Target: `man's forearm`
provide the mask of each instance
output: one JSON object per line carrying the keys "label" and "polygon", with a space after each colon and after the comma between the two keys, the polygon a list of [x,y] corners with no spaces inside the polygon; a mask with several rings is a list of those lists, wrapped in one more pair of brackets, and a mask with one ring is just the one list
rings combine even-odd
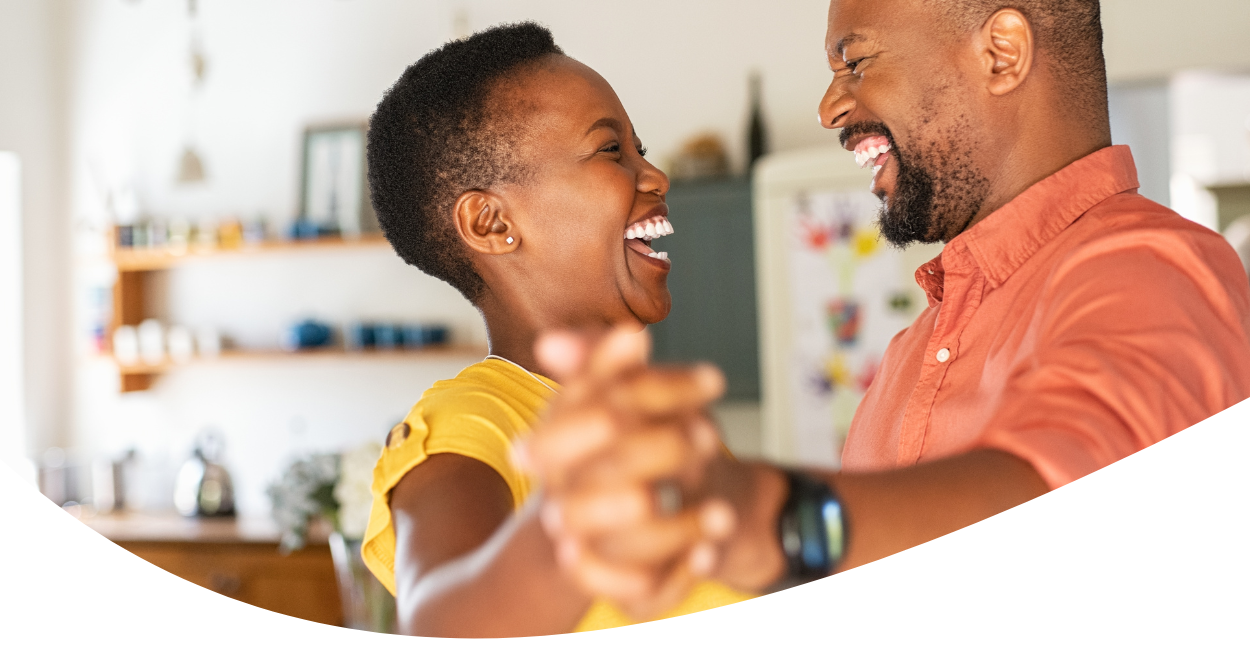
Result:
{"label": "man's forearm", "polygon": [[874,473],[833,475],[825,477],[842,498],[851,530],[846,555],[838,570],[859,566],[945,535],[1046,493],[1048,487],[1030,464],[1010,454],[994,450],[978,450],[954,457],[903,469]]}
{"label": "man's forearm", "polygon": [[[1044,494],[1049,489],[1030,464],[1010,454],[992,450],[979,450],[942,460],[902,469],[869,473],[842,473],[810,472],[834,487],[843,505],[850,532],[845,555],[835,570],[844,570],[865,564],[940,537]],[[750,500],[735,500],[743,522],[728,550],[722,570],[724,580],[740,587],[761,590],[780,578],[781,567],[774,561],[783,557],[777,535],[777,522],[785,497],[783,472],[775,467],[751,464],[750,478],[743,486],[767,487],[767,491],[755,492]],[[751,567],[746,561],[775,560],[767,566],[776,569],[767,580],[761,580],[758,572],[747,575]]]}

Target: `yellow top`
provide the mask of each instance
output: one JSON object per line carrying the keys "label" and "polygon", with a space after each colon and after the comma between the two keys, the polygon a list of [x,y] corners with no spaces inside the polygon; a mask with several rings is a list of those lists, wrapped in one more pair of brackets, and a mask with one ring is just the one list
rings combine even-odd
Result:
{"label": "yellow top", "polygon": [[[427,390],[405,419],[393,431],[374,471],[372,509],[361,552],[367,566],[391,593],[395,593],[394,563],[396,543],[389,505],[389,493],[405,474],[433,454],[456,453],[486,463],[504,479],[512,494],[515,509],[521,506],[531,491],[531,482],[510,460],[511,441],[528,431],[559,385],[549,379],[534,376],[507,361],[488,359],[467,367],[456,378],[437,382]],[[703,582],[677,607],[660,617],[667,618],[738,602],[751,597],[714,582]],[[633,622],[606,600],[596,600],[574,630],[584,631],[623,626]]]}

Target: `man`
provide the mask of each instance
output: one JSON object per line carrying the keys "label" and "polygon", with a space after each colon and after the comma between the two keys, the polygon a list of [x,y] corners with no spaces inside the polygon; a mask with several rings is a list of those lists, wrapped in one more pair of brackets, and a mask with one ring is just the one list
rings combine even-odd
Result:
{"label": "man", "polygon": [[930,303],[913,325],[895,337],[850,429],[840,473],[798,472],[728,460],[716,452],[703,410],[721,392],[720,376],[706,368],[660,370],[647,367],[645,339],[616,331],[593,346],[569,334],[539,342],[539,359],[566,387],[522,455],[548,492],[545,520],[563,566],[590,592],[610,597],[638,614],[652,613],[679,598],[697,577],[708,576],[743,590],[762,591],[868,563],[1001,512],[1131,454],[1250,396],[1250,288],[1234,253],[1219,236],[1138,195],[1135,168],[1127,147],[1111,147],[1098,0],[833,0],[828,13],[827,54],[834,77],[820,105],[820,118],[863,163],[875,165],[872,189],[881,199],[880,231],[892,244],[945,241],[945,251],[915,274]]}

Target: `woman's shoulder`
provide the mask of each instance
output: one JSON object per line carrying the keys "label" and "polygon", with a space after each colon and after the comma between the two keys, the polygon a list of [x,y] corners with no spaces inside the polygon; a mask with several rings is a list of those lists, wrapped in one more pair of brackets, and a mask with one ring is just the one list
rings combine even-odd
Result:
{"label": "woman's shoulder", "polygon": [[456,454],[486,463],[505,479],[519,504],[528,492],[528,481],[511,461],[511,447],[516,438],[529,431],[553,392],[538,379],[508,362],[489,359],[467,367],[453,378],[436,382],[413,407],[403,421],[392,429],[375,473],[376,491],[384,495],[411,469],[435,454]]}
{"label": "woman's shoulder", "polygon": [[505,431],[529,429],[554,392],[538,378],[508,362],[491,358],[468,366],[453,378],[436,382],[413,407],[405,421],[415,428],[418,420],[435,429],[444,423],[467,421],[484,424],[492,424]]}

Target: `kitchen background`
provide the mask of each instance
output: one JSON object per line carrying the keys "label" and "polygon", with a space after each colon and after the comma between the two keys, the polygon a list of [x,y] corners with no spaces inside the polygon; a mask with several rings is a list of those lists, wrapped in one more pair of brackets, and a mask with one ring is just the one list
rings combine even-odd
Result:
{"label": "kitchen background", "polygon": [[[788,287],[777,256],[750,243],[790,213],[806,179],[820,179],[826,164],[839,182],[810,189],[849,188],[859,172],[825,155],[837,138],[817,125],[816,105],[830,78],[822,52],[827,0],[592,0],[0,0],[0,153],[0,238],[0,459],[35,481],[40,469],[67,469],[50,497],[94,511],[103,490],[89,469],[127,458],[126,508],[147,512],[173,511],[176,475],[204,434],[214,432],[221,461],[231,474],[237,511],[245,517],[266,518],[273,506],[267,490],[294,458],[379,442],[431,383],[482,357],[486,339],[478,315],[455,291],[405,265],[376,237],[329,245],[279,246],[307,210],[305,154],[309,129],[359,125],[406,66],[443,41],[499,22],[532,19],[548,24],[567,53],[599,71],[615,87],[657,163],[677,176],[704,177],[673,186],[674,295],[690,307],[656,330],[657,350],[666,359],[713,358],[730,370],[732,396],[718,410],[730,447],[741,455],[836,465],[838,434],[791,442],[779,398],[790,350],[778,346],[789,323],[756,316],[756,287],[764,310]],[[1114,137],[1134,147],[1145,194],[1195,220],[1239,238],[1235,218],[1250,213],[1250,3],[1243,0],[1103,0]],[[376,351],[350,350],[363,322],[447,328],[446,345]],[[134,325],[136,313],[162,322],[168,357],[150,362],[114,359],[113,321]],[[118,240],[195,238],[191,226],[226,254],[154,259],[111,254]],[[337,340],[330,353],[281,353],[292,327],[307,319],[333,327]],[[731,222],[740,234],[710,248],[680,243],[685,230],[713,237]],[[749,164],[763,144],[769,153],[753,204]],[[169,361],[193,340],[201,351],[182,364]]]}

